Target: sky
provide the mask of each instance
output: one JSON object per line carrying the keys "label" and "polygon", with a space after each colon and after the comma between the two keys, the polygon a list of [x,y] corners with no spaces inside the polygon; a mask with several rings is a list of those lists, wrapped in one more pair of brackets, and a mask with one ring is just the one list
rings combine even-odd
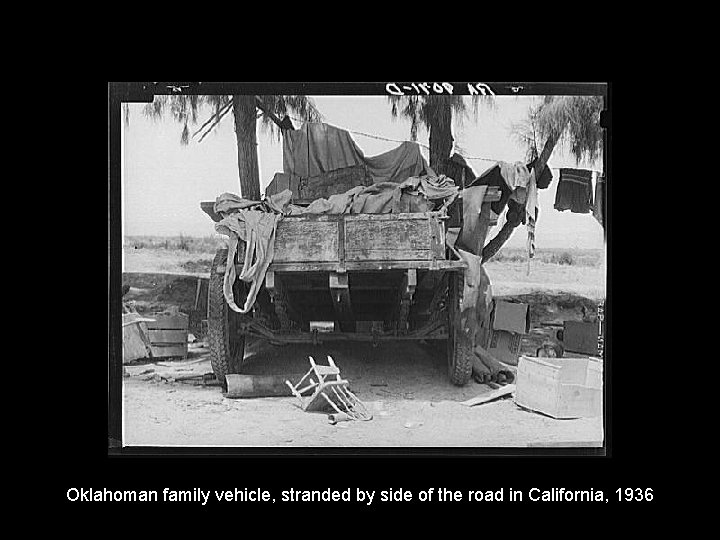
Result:
{"label": "sky", "polygon": [[[232,116],[228,114],[209,136],[200,143],[194,137],[186,147],[180,144],[181,125],[170,119],[152,120],[142,114],[143,104],[130,104],[130,123],[122,126],[122,210],[124,235],[211,236],[215,234],[213,221],[200,209],[200,201],[212,201],[223,192],[238,193],[237,151]],[[524,161],[526,151],[511,135],[511,125],[524,119],[529,108],[537,98],[530,96],[496,96],[494,107],[480,106],[476,121],[472,116],[454,124],[453,131],[456,142],[467,156],[488,158],[493,161],[470,159],[467,161],[478,175],[498,161]],[[316,106],[324,116],[324,121],[337,127],[402,141],[410,138],[410,122],[404,119],[391,117],[389,104],[385,96],[312,96]],[[536,228],[536,248],[603,248],[603,229],[591,214],[574,214],[569,211],[559,212],[553,209],[559,171],[553,170],[553,179],[548,189],[538,191],[540,212]],[[282,142],[259,128],[258,146],[261,192],[277,172],[282,172]],[[352,133],[350,134],[366,156],[373,156],[397,147],[400,143],[379,140]],[[556,148],[549,161],[550,168],[574,167],[602,170],[602,162],[577,164],[569,152]],[[526,245],[525,227],[516,229],[506,246],[519,247]],[[428,145],[428,134],[422,127],[418,132],[418,143]],[[191,132],[195,131],[212,112],[207,110],[200,113],[198,125]],[[422,148],[423,155],[428,159],[428,149]]]}

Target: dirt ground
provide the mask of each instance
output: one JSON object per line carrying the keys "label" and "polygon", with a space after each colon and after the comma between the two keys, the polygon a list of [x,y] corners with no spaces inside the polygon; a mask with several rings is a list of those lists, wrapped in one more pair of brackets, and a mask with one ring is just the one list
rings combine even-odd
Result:
{"label": "dirt ground", "polygon": [[602,418],[559,420],[520,408],[510,397],[470,408],[460,402],[493,391],[487,386],[471,382],[464,387],[453,386],[448,380],[444,361],[421,344],[384,343],[375,348],[370,344],[277,347],[254,341],[247,346],[245,373],[256,375],[302,373],[309,369],[308,355],[325,364],[327,354],[331,355],[354,392],[373,412],[373,420],[330,424],[325,414],[303,412],[292,397],[229,399],[224,397],[219,387],[197,385],[191,381],[174,381],[174,377],[211,372],[207,348],[193,343],[187,360],[162,360],[125,366],[130,376],[123,379],[123,410],[124,444],[130,445],[175,446],[224,446],[301,447],[327,446],[346,447],[513,447],[536,446],[601,446],[603,439]]}
{"label": "dirt ground", "polygon": [[[309,369],[308,356],[323,364],[331,354],[356,395],[374,412],[372,421],[329,424],[326,414],[303,413],[292,397],[226,399],[219,387],[195,385],[194,381],[174,381],[177,376],[211,373],[208,350],[201,343],[191,344],[187,360],[152,359],[125,366],[130,376],[123,379],[123,442],[127,445],[176,446],[329,447],[499,447],[550,446],[601,446],[604,437],[602,418],[559,420],[520,408],[509,398],[473,407],[462,406],[463,401],[493,391],[490,387],[471,382],[460,389],[449,382],[444,358],[420,343],[389,343],[373,348],[371,344],[347,344],[279,347],[255,341],[247,345],[245,374],[275,374],[304,373]],[[529,303],[533,330],[522,341],[522,352],[531,354],[554,329],[543,324],[560,324],[565,320],[580,320],[594,313],[604,294],[604,267],[564,266],[533,260],[530,276],[524,262],[492,261],[485,265],[492,282],[493,296]],[[203,339],[201,323],[206,310],[207,274],[212,254],[128,248],[125,252],[123,283],[132,287],[124,299],[134,303],[139,312],[149,315],[173,305],[190,315],[191,332]]]}

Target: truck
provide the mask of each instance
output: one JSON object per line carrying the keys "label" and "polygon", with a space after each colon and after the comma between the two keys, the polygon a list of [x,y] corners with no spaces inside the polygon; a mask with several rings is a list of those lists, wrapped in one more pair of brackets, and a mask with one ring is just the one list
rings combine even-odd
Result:
{"label": "truck", "polygon": [[[439,210],[377,214],[328,214],[285,216],[277,224],[274,255],[251,311],[243,315],[229,308],[223,293],[223,283],[229,249],[219,248],[213,260],[209,283],[208,308],[208,341],[213,372],[224,387],[226,375],[242,372],[245,344],[248,338],[261,338],[273,344],[309,343],[318,344],[334,341],[366,342],[375,345],[389,341],[424,341],[446,356],[449,382],[456,385],[465,385],[472,376],[473,339],[462,319],[464,282],[468,264],[446,240],[463,225],[463,189],[455,202],[447,208]],[[330,193],[317,190],[317,186],[346,185],[336,170],[332,172],[333,181],[299,182],[293,195],[295,204],[308,204],[315,198]],[[497,221],[489,205],[500,198],[497,188],[488,188],[479,211],[478,243],[481,247],[488,227]],[[235,301],[241,306],[250,285],[238,279],[232,284]],[[200,206],[216,223],[222,218],[213,210],[213,201],[203,201]],[[239,276],[244,255],[242,241],[233,262]]]}

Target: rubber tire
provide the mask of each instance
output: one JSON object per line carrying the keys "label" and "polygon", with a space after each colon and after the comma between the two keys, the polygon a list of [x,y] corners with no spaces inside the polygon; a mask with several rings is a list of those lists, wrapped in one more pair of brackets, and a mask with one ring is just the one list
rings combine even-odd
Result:
{"label": "rubber tire", "polygon": [[448,296],[447,300],[448,328],[449,337],[447,343],[448,374],[451,383],[457,386],[464,386],[469,382],[472,376],[472,369],[473,347],[472,341],[463,334],[460,327],[460,296],[462,289],[464,276],[459,272],[450,272],[448,279]]}
{"label": "rubber tire", "polygon": [[[212,369],[224,392],[228,391],[225,375],[239,373],[243,362],[246,337],[237,335],[237,324],[243,319],[244,315],[234,311],[228,306],[223,293],[223,286],[224,274],[217,273],[216,268],[226,266],[228,249],[219,249],[214,258],[212,265],[209,283],[208,298],[208,343],[210,351]],[[238,280],[234,286],[233,290],[236,302],[241,306],[244,295],[244,284]]]}

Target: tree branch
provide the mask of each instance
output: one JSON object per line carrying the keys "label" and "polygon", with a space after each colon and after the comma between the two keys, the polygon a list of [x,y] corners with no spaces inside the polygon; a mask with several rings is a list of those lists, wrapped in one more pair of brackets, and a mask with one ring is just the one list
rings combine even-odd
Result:
{"label": "tree branch", "polygon": [[[220,118],[225,115],[225,114],[232,105],[232,99],[230,101],[209,118],[199,129],[194,132],[192,136],[194,137],[216,118]],[[216,122],[208,131],[214,127],[218,123]]]}
{"label": "tree branch", "polygon": [[[510,238],[514,230],[521,222],[518,216],[515,220],[507,220],[499,232],[482,250],[482,262],[484,263],[492,258]],[[533,168],[536,172],[536,177],[539,177],[546,165],[559,139],[560,135],[567,124],[567,123],[559,131],[551,133],[547,140],[539,157]]]}
{"label": "tree branch", "polygon": [[232,108],[233,101],[231,100],[230,102],[223,112],[218,116],[216,120],[207,130],[198,141],[199,144],[224,117]]}
{"label": "tree branch", "polygon": [[511,237],[514,230],[519,224],[519,222],[514,222],[506,221],[502,228],[497,234],[482,250],[482,263],[484,263],[491,259],[509,239]]}
{"label": "tree branch", "polygon": [[288,125],[291,129],[295,129],[294,128],[290,119],[286,117],[284,122],[279,119],[265,104],[259,96],[255,96],[256,106],[267,116],[279,127],[281,131],[288,129]]}

